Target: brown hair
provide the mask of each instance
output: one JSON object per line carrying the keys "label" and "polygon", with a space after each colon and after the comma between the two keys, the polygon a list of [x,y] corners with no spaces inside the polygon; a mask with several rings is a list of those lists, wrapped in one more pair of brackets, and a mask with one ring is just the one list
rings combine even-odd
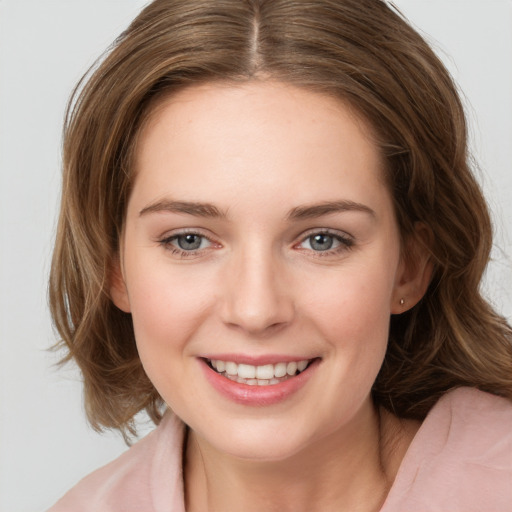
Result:
{"label": "brown hair", "polygon": [[452,78],[421,36],[408,25],[400,15],[380,0],[156,0],[145,8],[113,46],[104,61],[77,86],[67,114],[64,143],[64,172],[61,210],[50,279],[50,305],[55,324],[67,350],[67,358],[76,360],[84,376],[86,412],[93,426],[131,430],[133,415],[145,408],[156,423],[160,418],[161,399],[144,372],[136,350],[131,317],[115,307],[109,297],[109,272],[118,249],[125,211],[133,180],[132,159],[138,133],[156,98],[192,84],[210,81],[246,81],[268,77],[344,99],[372,124],[387,163],[388,178],[403,239],[414,236],[416,222],[427,224],[433,234],[429,249],[434,266],[433,280],[423,300],[407,313],[392,317],[387,355],[373,390],[375,401],[402,417],[423,418],[442,393],[458,385],[474,386],[512,399],[512,331],[480,295],[479,286],[491,249],[491,225],[486,205],[468,164],[465,116]]}

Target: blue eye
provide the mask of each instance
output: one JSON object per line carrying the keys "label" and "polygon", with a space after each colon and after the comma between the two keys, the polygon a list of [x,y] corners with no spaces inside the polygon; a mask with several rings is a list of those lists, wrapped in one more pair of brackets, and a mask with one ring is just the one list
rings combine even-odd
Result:
{"label": "blue eye", "polygon": [[332,253],[344,250],[350,248],[353,244],[353,240],[349,237],[338,234],[333,234],[326,232],[316,232],[306,237],[299,245],[299,248],[311,250],[317,253]]}
{"label": "blue eye", "polygon": [[212,246],[213,242],[205,236],[194,232],[186,232],[166,237],[158,242],[166,249],[170,251],[174,254],[178,255],[182,257],[193,256]]}
{"label": "blue eye", "polygon": [[193,234],[186,234],[182,235],[175,236],[173,241],[176,242],[177,246],[181,249],[187,251],[191,251],[200,249],[202,244],[205,239],[201,235]]}
{"label": "blue eye", "polygon": [[333,236],[325,234],[317,234],[312,236],[308,237],[309,244],[312,249],[316,251],[325,251],[331,249],[335,243],[335,240]]}

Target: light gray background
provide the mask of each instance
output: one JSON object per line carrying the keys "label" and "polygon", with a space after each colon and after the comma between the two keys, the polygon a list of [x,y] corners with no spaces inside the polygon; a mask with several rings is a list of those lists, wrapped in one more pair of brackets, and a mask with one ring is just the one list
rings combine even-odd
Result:
{"label": "light gray background", "polygon": [[[58,203],[61,125],[66,101],[74,84],[145,3],[140,0],[0,0],[0,512],[33,512],[47,508],[81,477],[123,451],[125,447],[119,435],[112,433],[100,436],[86,426],[81,399],[80,377],[72,367],[58,371],[53,367],[58,357],[46,350],[54,341],[46,303],[46,284]],[[395,4],[428,36],[464,91],[471,125],[472,147],[481,168],[480,177],[494,213],[497,246],[485,285],[497,308],[511,321],[512,312],[512,174],[512,0],[396,0]]]}

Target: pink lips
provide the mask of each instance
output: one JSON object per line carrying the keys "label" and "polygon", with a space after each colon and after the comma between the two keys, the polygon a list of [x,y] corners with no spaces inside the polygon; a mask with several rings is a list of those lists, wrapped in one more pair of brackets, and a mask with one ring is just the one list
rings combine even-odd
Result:
{"label": "pink lips", "polygon": [[[303,372],[278,384],[262,386],[242,384],[231,380],[218,373],[209,366],[206,359],[199,359],[206,378],[213,388],[225,397],[236,403],[251,406],[266,406],[276,404],[285,400],[304,386],[314,372],[318,365],[320,359],[315,359]],[[251,359],[230,356],[225,359],[222,355],[223,360],[237,360],[234,362],[250,364],[262,364],[262,362]],[[271,362],[267,357],[264,362],[267,364],[274,362],[286,362],[285,358],[277,359]],[[288,361],[293,361],[293,359],[288,359]],[[216,355],[216,358],[222,358]]]}

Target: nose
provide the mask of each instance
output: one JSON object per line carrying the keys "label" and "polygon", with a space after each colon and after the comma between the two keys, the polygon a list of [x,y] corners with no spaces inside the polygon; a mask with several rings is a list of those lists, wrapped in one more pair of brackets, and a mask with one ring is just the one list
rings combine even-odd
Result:
{"label": "nose", "polygon": [[290,284],[284,264],[269,250],[246,250],[233,257],[225,269],[222,286],[224,290],[222,295],[221,314],[223,322],[227,325],[238,329],[253,336],[262,336],[273,333],[289,324],[292,320],[294,315],[294,307]]}

